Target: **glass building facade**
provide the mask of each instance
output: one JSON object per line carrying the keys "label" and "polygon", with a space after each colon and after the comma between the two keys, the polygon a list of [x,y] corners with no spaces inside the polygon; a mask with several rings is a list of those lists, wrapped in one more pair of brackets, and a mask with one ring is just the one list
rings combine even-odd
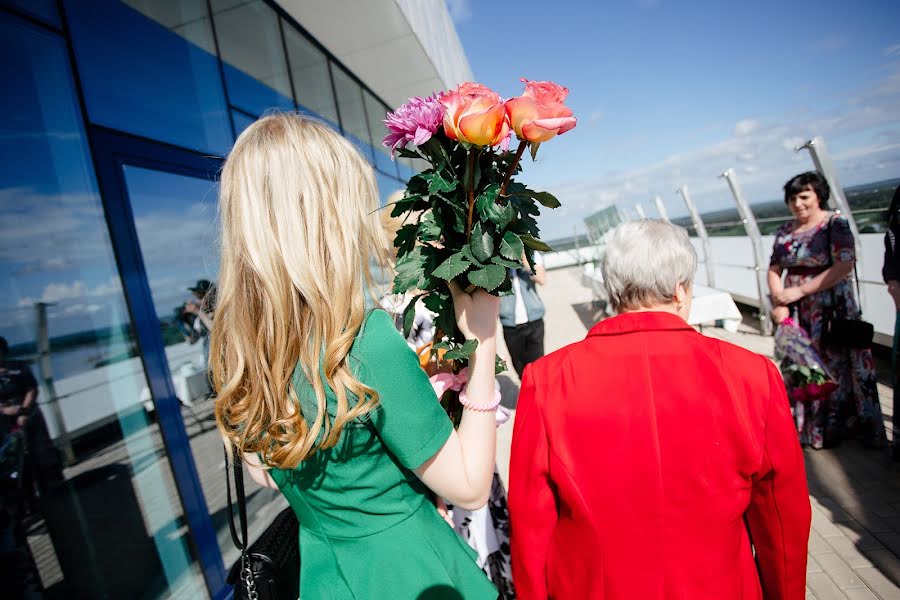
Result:
{"label": "glass building facade", "polygon": [[[216,240],[217,173],[236,136],[259,116],[273,109],[300,111],[323,120],[354,143],[375,168],[382,198],[401,188],[414,171],[409,161],[392,161],[380,144],[386,105],[275,4],[260,0],[0,0],[0,78],[6,86],[0,104],[0,331],[9,346],[0,370],[1,408],[23,402],[14,378],[33,374],[42,432],[20,425],[16,415],[0,414],[0,472],[3,551],[23,562],[21,580],[3,583],[39,591],[47,598],[222,598],[230,595],[225,573],[237,557],[228,529],[223,451],[215,426],[205,369],[204,332],[184,310],[203,296],[204,280],[215,283],[218,267]],[[287,505],[276,491],[248,488],[251,540]]]}

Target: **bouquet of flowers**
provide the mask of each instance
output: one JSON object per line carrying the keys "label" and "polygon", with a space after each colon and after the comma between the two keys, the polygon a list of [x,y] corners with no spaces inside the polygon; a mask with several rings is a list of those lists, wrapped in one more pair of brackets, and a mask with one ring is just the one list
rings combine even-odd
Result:
{"label": "bouquet of flowers", "polygon": [[837,389],[836,381],[826,368],[821,358],[814,348],[811,340],[805,330],[792,318],[786,318],[778,327],[775,334],[775,358],[781,363],[782,373],[786,383],[790,399],[794,402],[802,402],[825,398]]}
{"label": "bouquet of flowers", "polygon": [[[466,341],[456,327],[452,301],[447,283],[455,279],[463,289],[480,288],[497,295],[512,293],[512,285],[508,270],[520,267],[524,259],[533,265],[533,252],[551,250],[540,238],[535,216],[539,213],[538,205],[554,209],[561,204],[551,193],[533,190],[515,180],[524,151],[530,148],[533,161],[541,144],[575,127],[576,119],[564,102],[569,90],[552,82],[523,81],[526,89],[521,96],[503,101],[496,92],[479,83],[467,82],[455,89],[425,98],[414,98],[387,115],[385,122],[390,132],[383,142],[396,155],[425,160],[430,166],[410,179],[403,197],[389,207],[392,216],[404,218],[404,224],[398,231],[393,245],[398,249],[393,293],[412,292],[415,296],[405,310],[403,319],[406,332],[413,323],[416,303],[421,302],[435,314],[436,333],[432,353],[434,359],[440,356],[446,370],[459,373],[478,344],[475,340]],[[509,149],[513,134],[520,141],[514,152]],[[498,372],[506,367],[498,360]]]}

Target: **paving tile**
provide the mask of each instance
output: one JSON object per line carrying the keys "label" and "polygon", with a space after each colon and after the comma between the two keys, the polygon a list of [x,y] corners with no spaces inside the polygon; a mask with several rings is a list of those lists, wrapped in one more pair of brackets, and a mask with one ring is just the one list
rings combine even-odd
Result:
{"label": "paving tile", "polygon": [[855,570],[856,572],[869,588],[879,596],[883,600],[897,600],[900,596],[900,588],[891,581],[875,567],[868,567]]}
{"label": "paving tile", "polygon": [[880,600],[868,587],[857,587],[855,588],[843,589],[842,591],[849,600]]}
{"label": "paving tile", "polygon": [[900,533],[894,532],[889,532],[885,533],[878,533],[874,534],[875,538],[895,554],[900,556]]}
{"label": "paving tile", "polygon": [[821,509],[817,507],[812,507],[812,526],[813,530],[823,537],[827,537],[831,535],[841,535],[842,532],[836,526]]}
{"label": "paving tile", "polygon": [[826,539],[826,545],[842,559],[848,566],[852,568],[872,566],[872,562],[867,558],[864,552],[860,549],[856,543],[844,536],[831,536]]}
{"label": "paving tile", "polygon": [[[809,540],[808,549],[809,555],[814,555],[832,551],[832,547],[814,530],[811,530]],[[835,538],[839,536],[831,536]]]}
{"label": "paving tile", "polygon": [[835,524],[836,528],[848,539],[856,545],[861,550],[873,549],[876,550],[886,546],[877,539],[879,534],[872,534],[854,521],[853,523],[841,523]]}
{"label": "paving tile", "polygon": [[807,573],[815,573],[822,572],[822,569],[815,559],[812,555],[808,555],[807,558],[807,570],[806,568]]}
{"label": "paving tile", "polygon": [[859,577],[841,557],[834,552],[816,555],[816,561],[821,567],[824,573],[840,588],[858,587],[863,584]]}
{"label": "paving tile", "polygon": [[[881,549],[879,550],[869,550],[864,552],[866,557],[878,570],[895,584],[900,586],[900,558],[888,549]],[[856,568],[852,565],[850,566]]]}
{"label": "paving tile", "polygon": [[845,600],[847,598],[829,577],[824,573],[814,573],[807,576],[807,586],[813,593],[817,600]]}

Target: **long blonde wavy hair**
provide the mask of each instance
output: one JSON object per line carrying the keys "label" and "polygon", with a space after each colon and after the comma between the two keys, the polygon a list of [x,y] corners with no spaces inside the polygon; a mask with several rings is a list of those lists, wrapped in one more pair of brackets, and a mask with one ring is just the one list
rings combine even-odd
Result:
{"label": "long blonde wavy hair", "polygon": [[[219,431],[241,451],[261,454],[266,465],[292,469],[315,452],[335,445],[345,424],[375,408],[378,394],[353,376],[347,357],[365,317],[365,290],[375,291],[370,271],[371,264],[385,265],[387,244],[375,211],[379,206],[373,171],[351,144],[322,123],[294,114],[274,114],[257,120],[240,135],[223,168],[220,188],[221,258],[217,303],[210,355],[213,384],[217,394],[215,414]],[[311,385],[318,405],[317,415],[303,415],[291,378],[298,364]],[[326,385],[337,396],[337,411],[333,417],[326,410]]]}

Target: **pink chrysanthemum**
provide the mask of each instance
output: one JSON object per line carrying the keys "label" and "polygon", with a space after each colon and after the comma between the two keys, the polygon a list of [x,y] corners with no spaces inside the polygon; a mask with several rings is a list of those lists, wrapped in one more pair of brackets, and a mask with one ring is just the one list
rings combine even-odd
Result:
{"label": "pink chrysanthemum", "polygon": [[416,146],[420,146],[429,140],[436,131],[442,126],[445,108],[438,100],[438,94],[426,98],[415,97],[388,114],[384,122],[390,132],[383,140],[383,145],[391,149],[392,159],[397,148],[402,147],[411,142]]}

